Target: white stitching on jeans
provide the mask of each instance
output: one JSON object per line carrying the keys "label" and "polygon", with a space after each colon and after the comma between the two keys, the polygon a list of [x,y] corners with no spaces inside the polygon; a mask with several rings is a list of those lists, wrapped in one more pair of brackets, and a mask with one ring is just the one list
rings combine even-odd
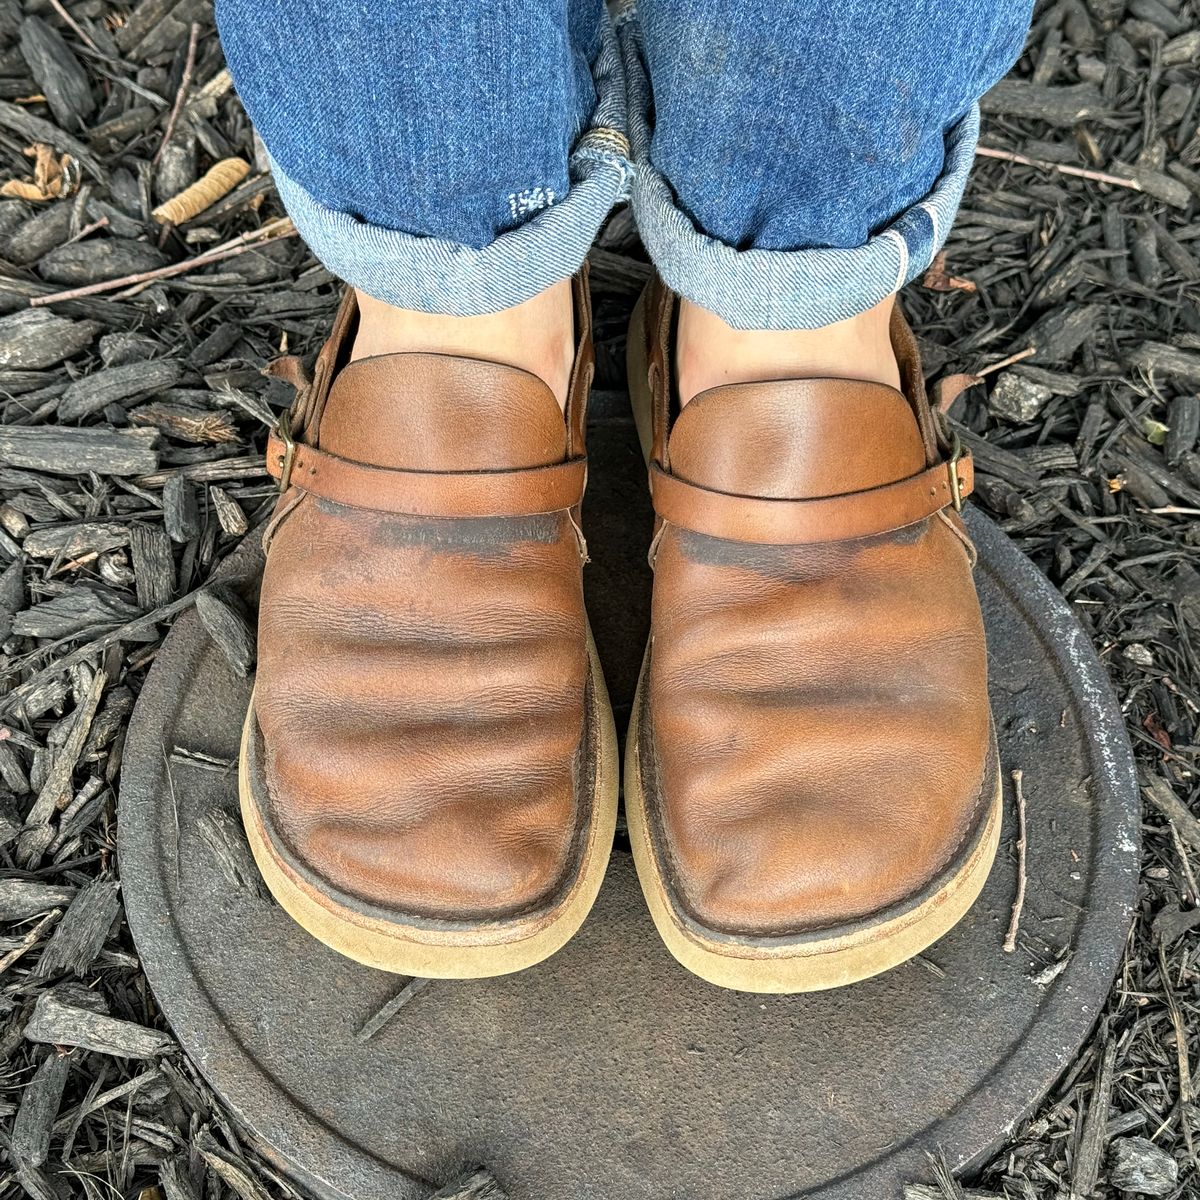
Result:
{"label": "white stitching on jeans", "polygon": [[542,210],[554,204],[557,198],[556,194],[553,189],[537,186],[508,195],[508,202],[512,218],[516,220]]}

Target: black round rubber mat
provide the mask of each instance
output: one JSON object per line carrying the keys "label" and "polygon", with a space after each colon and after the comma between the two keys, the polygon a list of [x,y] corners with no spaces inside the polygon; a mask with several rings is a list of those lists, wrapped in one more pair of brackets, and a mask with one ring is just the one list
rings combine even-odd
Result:
{"label": "black round rubber mat", "polygon": [[[988,628],[993,702],[1005,775],[1006,827],[996,867],[979,902],[960,925],[921,957],[877,979],[840,991],[795,997],[759,996],[718,990],[679,968],[656,936],[625,848],[619,845],[595,909],[575,939],[548,963],[488,982],[430,982],[388,1019],[383,1011],[406,981],[347,962],[313,940],[265,895],[239,828],[235,760],[251,680],[235,679],[193,612],[178,621],[147,680],[127,741],[119,814],[121,870],[129,918],[154,993],[183,1046],[264,1151],[323,1200],[424,1197],[475,1164],[487,1165],[513,1200],[763,1200],[799,1196],[833,1200],[900,1200],[903,1181],[929,1177],[925,1151],[942,1150],[954,1168],[979,1162],[1052,1085],[1094,1022],[1124,950],[1138,871],[1139,810],[1130,747],[1108,683],[1086,637],[1052,587],[988,520],[973,510],[968,519],[981,553],[977,574]],[[646,576],[627,529],[648,530],[632,427],[611,420],[595,430],[587,531],[592,547],[588,600],[620,716],[629,699],[644,636]],[[1017,883],[1012,768],[1022,769],[1028,816],[1028,892],[1015,953],[1002,951]],[[253,535],[225,565],[224,576],[252,596],[261,558]]]}

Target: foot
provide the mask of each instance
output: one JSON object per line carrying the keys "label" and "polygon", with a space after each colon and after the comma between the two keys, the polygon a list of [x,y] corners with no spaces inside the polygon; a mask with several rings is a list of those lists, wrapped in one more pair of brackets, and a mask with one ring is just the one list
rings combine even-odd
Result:
{"label": "foot", "polygon": [[449,355],[508,365],[530,373],[550,387],[561,409],[566,407],[569,380],[575,359],[574,308],[570,280],[564,280],[520,305],[489,315],[457,317],[394,308],[360,291],[356,293],[359,317],[350,355],[351,360],[405,352]]}
{"label": "foot", "polygon": [[674,354],[678,397],[684,404],[703,391],[727,384],[801,378],[835,378],[874,382],[893,389],[901,388],[899,367],[892,342],[891,325],[896,299],[891,296],[856,317],[814,330],[778,331],[737,330],[714,313],[680,299]]}
{"label": "foot", "polygon": [[[823,378],[784,373],[782,357],[755,368],[740,359],[731,375],[761,382],[725,382],[693,394],[668,429],[668,363],[692,364],[681,338],[673,356],[665,338],[674,297],[654,283],[645,324],[658,338],[631,332],[631,345],[648,359],[656,397],[652,489],[658,515],[651,641],[627,753],[626,802],[639,874],[663,939],[684,964],[713,982],[747,990],[789,992],[834,986],[867,977],[915,955],[963,916],[987,878],[999,832],[998,771],[987,696],[984,630],[971,572],[973,549],[953,501],[970,487],[970,459],[952,462],[926,399],[914,341],[898,311],[891,320],[890,351],[901,391],[878,379],[856,380],[857,362],[822,363]],[[647,403],[648,377],[639,372],[630,385]]]}
{"label": "foot", "polygon": [[[365,328],[353,294],[349,294],[292,423],[293,445],[274,435],[267,464],[284,487],[272,522],[260,603],[258,672],[242,750],[241,799],[249,840],[265,879],[282,906],[318,939],[360,962],[412,976],[461,977],[495,975],[530,965],[558,949],[582,922],[599,887],[611,845],[617,802],[613,722],[585,619],[577,522],[585,475],[582,434],[590,352],[585,283],[577,284],[578,360],[561,408],[547,380],[457,343],[392,353]],[[350,346],[374,351],[355,360]]]}

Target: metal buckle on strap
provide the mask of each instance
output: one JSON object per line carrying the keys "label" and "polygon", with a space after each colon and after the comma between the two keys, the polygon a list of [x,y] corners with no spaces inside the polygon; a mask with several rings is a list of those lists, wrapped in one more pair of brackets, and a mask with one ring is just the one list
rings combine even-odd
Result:
{"label": "metal buckle on strap", "polygon": [[281,416],[276,426],[275,433],[283,444],[285,450],[280,458],[279,492],[283,493],[288,490],[295,456],[296,444],[289,429],[290,413],[285,411]]}
{"label": "metal buckle on strap", "polygon": [[957,430],[950,426],[948,433],[950,437],[951,453],[947,463],[949,478],[949,483],[952,499],[952,506],[956,512],[962,512],[963,500],[962,490],[964,482],[958,473],[958,465],[963,453],[961,439]]}

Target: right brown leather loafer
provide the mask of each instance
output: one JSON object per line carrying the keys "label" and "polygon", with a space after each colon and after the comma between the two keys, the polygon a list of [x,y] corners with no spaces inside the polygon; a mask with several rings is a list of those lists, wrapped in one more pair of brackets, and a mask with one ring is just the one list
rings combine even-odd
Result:
{"label": "right brown leather loafer", "polygon": [[260,599],[258,674],[244,729],[239,778],[243,819],[258,866],[278,903],[315,937],[360,963],[414,977],[482,977],[526,968],[557,950],[582,923],[600,887],[611,849],[618,799],[617,751],[612,713],[584,611],[579,507],[585,486],[584,413],[593,364],[586,278],[575,283],[578,343],[565,418],[550,388],[528,373],[499,364],[431,354],[396,354],[346,363],[357,314],[349,292],[310,381],[270,442],[267,467],[281,482],[281,498],[267,532],[268,552]]}
{"label": "right brown leather loafer", "polygon": [[846,380],[791,380],[717,387],[690,400],[672,423],[671,344],[675,297],[656,279],[640,303],[630,335],[630,389],[650,467],[656,523],[651,637],[630,727],[625,774],[626,810],[639,877],[659,932],[674,955],[697,975],[723,986],[761,992],[798,992],[842,985],[879,973],[915,955],[951,928],[973,904],[994,862],[1001,824],[1000,777],[989,708],[984,630],[971,572],[975,552],[957,510],[972,484],[971,459],[948,442],[927,400],[914,340],[897,308],[892,332],[905,390]]}

